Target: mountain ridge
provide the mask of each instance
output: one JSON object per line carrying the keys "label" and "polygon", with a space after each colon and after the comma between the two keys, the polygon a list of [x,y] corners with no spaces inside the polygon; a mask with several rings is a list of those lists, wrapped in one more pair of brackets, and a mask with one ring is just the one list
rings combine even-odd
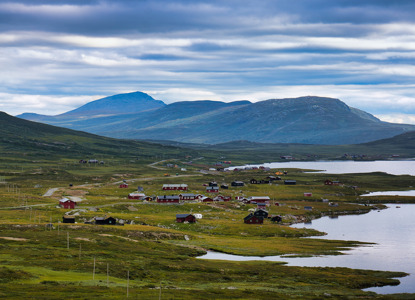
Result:
{"label": "mountain ridge", "polygon": [[138,157],[152,160],[163,157],[174,158],[180,157],[184,159],[189,155],[193,157],[205,157],[207,161],[213,162],[223,156],[232,161],[256,162],[277,161],[283,155],[291,155],[301,160],[326,159],[344,159],[344,153],[363,155],[367,159],[388,159],[392,157],[409,158],[413,157],[415,149],[415,131],[405,133],[394,137],[356,145],[321,145],[285,143],[259,143],[243,140],[211,145],[205,144],[196,144],[166,141],[157,141],[153,140],[141,141],[114,139],[71,129],[25,120],[0,112],[0,150],[4,158],[9,157],[14,161],[17,159],[30,160],[62,158],[71,158],[78,159],[88,157],[106,156],[117,157]]}
{"label": "mountain ridge", "polygon": [[[340,100],[326,97],[308,96],[295,98],[273,99],[255,102],[245,101],[224,102],[207,100],[175,102],[167,105],[141,92],[121,94],[97,100],[69,112],[49,118],[37,119],[30,115],[20,115],[19,117],[50,124],[89,132],[100,135],[117,138],[136,139],[169,140],[188,143],[204,143],[209,144],[224,143],[236,140],[245,140],[255,142],[319,144],[355,144],[369,142],[394,136],[408,131],[415,130],[415,125],[387,123],[364,111],[350,107]],[[122,101],[131,96],[139,96],[142,106],[127,110],[116,109]],[[89,117],[92,113],[104,112],[112,111],[111,115],[97,115],[93,118]]]}

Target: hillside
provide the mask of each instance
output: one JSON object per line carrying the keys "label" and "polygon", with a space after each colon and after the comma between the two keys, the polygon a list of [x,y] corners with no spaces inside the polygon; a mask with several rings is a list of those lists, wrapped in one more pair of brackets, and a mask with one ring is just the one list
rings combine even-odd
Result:
{"label": "hillside", "polygon": [[411,131],[394,137],[361,144],[339,145],[320,145],[306,144],[284,143],[259,143],[243,140],[229,142],[212,145],[200,144],[183,143],[171,141],[154,141],[154,142],[166,145],[198,150],[220,149],[221,152],[226,154],[228,158],[233,157],[233,159],[240,157],[246,158],[250,157],[252,161],[264,162],[269,161],[276,161],[280,160],[280,156],[287,155],[291,155],[297,160],[341,159],[349,159],[355,155],[360,159],[367,160],[384,159],[388,159],[392,157],[401,158],[415,158],[415,131]]}
{"label": "hillside", "polygon": [[336,145],[365,143],[394,136],[409,131],[415,130],[415,125],[395,124],[383,122],[368,113],[348,106],[338,99],[318,97],[305,97],[286,99],[274,99],[252,103],[248,101],[237,101],[228,103],[216,101],[188,101],[178,102],[167,105],[143,93],[137,92],[117,95],[94,101],[72,111],[57,116],[49,117],[30,114],[23,114],[18,117],[116,138],[135,139],[169,140],[188,143],[197,143],[214,144],[240,140],[263,143],[291,143]]}
{"label": "hillside", "polygon": [[0,150],[3,159],[32,160],[45,159],[50,160],[63,158],[80,159],[102,157],[142,159],[152,161],[177,158],[186,160],[186,157],[198,158],[197,164],[214,164],[222,159],[230,160],[238,164],[245,163],[279,161],[282,155],[292,155],[297,160],[336,159],[344,159],[344,154],[364,155],[364,159],[385,159],[397,154],[402,158],[410,158],[415,156],[415,132],[410,132],[391,138],[364,144],[352,145],[324,145],[276,143],[258,143],[247,141],[236,141],[214,145],[185,143],[170,141],[140,141],[115,139],[73,130],[25,120],[0,112]]}
{"label": "hillside", "polygon": [[[180,157],[184,156],[183,149],[175,147],[162,145],[148,142],[141,142],[129,140],[122,140],[104,137],[88,133],[25,120],[0,112],[0,150],[3,158],[8,157],[15,157],[21,159],[53,159],[61,157],[72,158],[84,158],[89,157],[94,158],[94,155],[120,157],[153,157],[165,155],[173,157]],[[190,149],[187,153],[193,153]]]}

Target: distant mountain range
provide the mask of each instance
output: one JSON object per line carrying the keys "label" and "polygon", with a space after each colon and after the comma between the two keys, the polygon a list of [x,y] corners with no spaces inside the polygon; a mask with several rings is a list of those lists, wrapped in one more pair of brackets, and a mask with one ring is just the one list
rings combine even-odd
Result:
{"label": "distant mountain range", "polygon": [[278,161],[282,155],[292,155],[298,160],[323,159],[345,159],[345,154],[349,154],[347,159],[354,155],[368,159],[383,159],[392,157],[409,158],[414,157],[415,149],[415,131],[409,132],[390,138],[357,145],[322,145],[259,143],[247,141],[236,141],[212,145],[204,144],[195,144],[166,141],[150,142],[108,138],[88,133],[31,121],[25,120],[0,112],[0,152],[3,159],[10,158],[14,162],[21,160],[31,160],[65,158],[73,158],[77,159],[103,157],[126,157],[130,159],[134,157],[150,161],[155,159],[166,158],[204,157],[206,162],[214,162],[223,157],[233,161],[253,162]]}
{"label": "distant mountain range", "polygon": [[223,102],[215,101],[186,101],[173,103],[168,105],[144,93],[137,92],[111,96],[88,103],[76,109],[60,115],[50,116],[26,113],[18,116],[20,118],[83,131],[115,138],[134,139],[168,140],[189,143],[217,144],[240,140],[264,143],[293,143],[334,145],[363,143],[387,138],[410,131],[415,131],[415,125],[397,124],[383,122],[366,112],[348,106],[338,99],[309,96],[305,97],[285,99],[274,99],[252,103],[248,101]]}

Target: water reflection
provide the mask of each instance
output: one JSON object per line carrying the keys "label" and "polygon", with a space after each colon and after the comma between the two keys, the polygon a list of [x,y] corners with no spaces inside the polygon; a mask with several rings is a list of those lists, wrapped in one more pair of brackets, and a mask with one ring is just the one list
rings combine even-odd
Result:
{"label": "water reflection", "polygon": [[274,163],[266,163],[259,165],[240,166],[229,168],[231,171],[235,168],[256,167],[262,166],[266,167],[279,169],[292,168],[322,170],[321,173],[337,174],[356,173],[385,172],[394,175],[410,175],[415,176],[415,160],[408,160],[406,161],[317,161],[299,162],[295,161]]}
{"label": "water reflection", "polygon": [[[415,205],[411,204],[400,204],[400,209],[396,209],[396,205],[388,205],[388,209],[380,211],[373,211],[364,215],[356,215],[342,216],[336,220],[325,218],[314,220],[311,226],[304,224],[297,224],[293,227],[305,227],[312,228],[317,230],[327,232],[326,239],[356,240],[359,241],[376,243],[374,246],[360,247],[347,252],[348,255],[333,257],[320,257],[313,259],[297,260],[293,262],[290,261],[290,265],[323,266],[328,266],[332,267],[336,266],[365,269],[397,271],[403,271],[408,273],[415,274],[415,222],[413,218],[415,211]],[[397,286],[367,289],[380,293],[415,292],[415,276],[412,275],[407,277],[399,279],[401,284]]]}
{"label": "water reflection", "polygon": [[314,220],[312,224],[297,224],[292,227],[304,227],[326,232],[326,236],[314,238],[349,240],[374,243],[376,244],[356,248],[345,252],[346,255],[334,256],[324,256],[307,258],[301,257],[292,258],[279,256],[257,257],[248,257],[211,252],[200,258],[213,259],[236,260],[242,261],[249,260],[283,261],[293,266],[346,267],[358,269],[365,269],[391,271],[402,271],[412,274],[400,279],[401,285],[381,287],[367,289],[381,294],[396,293],[415,293],[415,242],[415,204],[400,204],[400,209],[395,209],[396,205],[388,205],[389,208],[381,211],[373,211],[363,215],[350,215],[333,218],[326,217]]}
{"label": "water reflection", "polygon": [[366,194],[360,195],[363,196],[401,196],[415,196],[415,190],[409,190],[407,191],[385,191],[373,192]]}

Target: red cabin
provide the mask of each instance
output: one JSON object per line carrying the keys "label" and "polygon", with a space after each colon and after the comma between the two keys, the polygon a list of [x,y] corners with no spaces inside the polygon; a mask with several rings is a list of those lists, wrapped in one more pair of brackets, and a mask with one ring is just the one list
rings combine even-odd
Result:
{"label": "red cabin", "polygon": [[163,196],[158,196],[157,199],[157,203],[179,203],[180,198],[178,197],[180,196],[170,195],[172,196],[165,195]]}
{"label": "red cabin", "polygon": [[206,187],[206,192],[209,193],[218,193],[219,191],[219,187],[215,186],[210,186]]}
{"label": "red cabin", "polygon": [[74,209],[77,203],[76,202],[71,200],[67,198],[64,198],[59,201],[59,206],[66,209]]}
{"label": "red cabin", "polygon": [[181,223],[187,222],[191,223],[195,223],[196,221],[196,217],[190,214],[176,214],[176,222]]}
{"label": "red cabin", "polygon": [[200,196],[201,195],[186,193],[181,193],[183,194],[179,194],[180,200],[183,200],[190,201],[198,199]]}
{"label": "red cabin", "polygon": [[203,202],[213,202],[214,200],[212,198],[206,197],[202,197],[200,201]]}
{"label": "red cabin", "polygon": [[268,203],[270,202],[270,198],[267,196],[252,196],[248,198],[248,203]]}
{"label": "red cabin", "polygon": [[231,196],[227,196],[219,195],[217,196],[212,200],[217,201],[229,201],[233,198]]}
{"label": "red cabin", "polygon": [[188,188],[187,184],[163,184],[163,185],[162,189],[165,190],[188,190]]}

